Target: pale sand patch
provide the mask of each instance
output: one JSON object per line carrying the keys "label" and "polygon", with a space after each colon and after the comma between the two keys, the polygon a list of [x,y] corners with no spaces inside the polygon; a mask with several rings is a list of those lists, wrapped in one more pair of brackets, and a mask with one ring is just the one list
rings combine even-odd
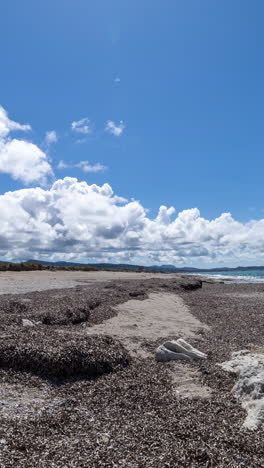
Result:
{"label": "pale sand patch", "polygon": [[201,381],[201,374],[199,370],[190,366],[187,362],[185,364],[176,361],[170,363],[169,373],[172,379],[173,384],[174,392],[177,397],[184,398],[201,399],[205,400],[209,398],[212,392],[211,388],[202,384]]}
{"label": "pale sand patch", "polygon": [[118,315],[102,323],[86,329],[88,334],[105,334],[110,335],[120,340],[131,353],[132,352],[148,355],[146,351],[140,350],[141,343],[145,340],[154,341],[171,336],[186,338],[194,337],[199,329],[209,330],[208,326],[202,323],[191,314],[188,307],[180,296],[169,293],[151,293],[148,299],[142,301],[136,300],[130,300],[125,303],[119,305],[114,309],[118,311]]}
{"label": "pale sand patch", "polygon": [[[0,272],[0,294],[21,294],[29,292],[56,289],[74,288],[78,285],[86,285],[108,281],[119,280],[139,280],[153,278],[164,278],[164,274],[150,273],[121,272],[103,271],[88,272],[80,271],[28,271],[16,272],[9,271],[5,272]],[[179,275],[169,273],[168,278],[178,278]]]}
{"label": "pale sand patch", "polygon": [[[199,330],[209,330],[208,326],[202,323],[192,315],[181,297],[174,294],[162,293],[151,293],[148,299],[142,301],[134,300],[129,301],[116,307],[118,315],[102,323],[86,329],[87,333],[92,334],[106,334],[111,336],[120,340],[129,351],[132,356],[137,356],[143,358],[153,357],[153,353],[150,353],[141,346],[145,340],[150,341],[155,341],[173,335],[177,338],[181,337],[187,339],[194,338]],[[175,362],[169,363],[168,372],[173,384],[176,397],[195,398],[208,398],[210,395],[210,389],[201,384],[199,371],[192,368],[189,364]]]}

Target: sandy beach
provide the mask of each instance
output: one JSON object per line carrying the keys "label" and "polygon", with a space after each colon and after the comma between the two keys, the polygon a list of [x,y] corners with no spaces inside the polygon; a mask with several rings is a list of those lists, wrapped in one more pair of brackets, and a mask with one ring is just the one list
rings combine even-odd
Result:
{"label": "sandy beach", "polygon": [[[156,278],[161,278],[165,276],[157,273],[152,274],[148,273],[120,272],[116,271],[104,271],[86,272],[75,270],[77,271],[62,271],[56,270],[54,271],[34,271],[14,272],[12,271],[0,272],[0,294],[23,294],[28,292],[43,291],[53,289],[74,288],[78,285],[86,285],[110,281]],[[177,277],[177,275],[168,275],[171,277]]]}
{"label": "sandy beach", "polygon": [[[96,467],[162,468],[167,467],[264,467],[263,426],[253,430],[244,429],[245,411],[238,400],[230,393],[237,377],[224,371],[218,364],[228,360],[232,352],[243,349],[254,350],[263,348],[264,284],[213,283],[175,275],[167,275],[109,272],[9,272],[0,274],[0,464],[1,468]],[[202,361],[155,362],[155,348],[166,340],[183,338],[209,356]],[[23,326],[23,320],[30,321],[32,326]],[[94,364],[87,367],[86,359]]]}

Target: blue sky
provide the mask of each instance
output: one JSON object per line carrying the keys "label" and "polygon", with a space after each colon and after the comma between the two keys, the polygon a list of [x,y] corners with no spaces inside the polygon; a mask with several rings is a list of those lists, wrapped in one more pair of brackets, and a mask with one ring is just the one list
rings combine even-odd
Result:
{"label": "blue sky", "polygon": [[[73,177],[100,186],[107,182],[116,194],[129,200],[137,199],[146,211],[149,220],[156,219],[160,205],[175,206],[176,213],[198,207],[201,217],[211,221],[227,211],[243,226],[252,219],[261,221],[264,215],[263,198],[264,103],[263,26],[264,5],[262,1],[234,0],[230,1],[198,0],[133,1],[107,0],[90,1],[48,0],[44,2],[10,0],[1,4],[0,19],[1,57],[1,104],[12,121],[31,125],[32,131],[12,132],[12,138],[21,138],[36,145],[46,156],[53,171],[45,180],[42,190],[48,190],[53,181],[66,177]],[[0,193],[39,186],[45,179],[28,181],[3,168],[0,177]],[[156,257],[157,261],[208,263],[209,259],[177,256],[172,260]],[[230,256],[225,250],[225,263],[237,263],[240,258]],[[48,131],[56,132],[54,139],[48,144],[44,137]],[[244,263],[259,259],[256,248]],[[50,250],[37,254],[51,256]],[[210,261],[221,263],[220,257],[215,261],[210,255]],[[126,259],[132,262],[140,257],[131,257]]]}

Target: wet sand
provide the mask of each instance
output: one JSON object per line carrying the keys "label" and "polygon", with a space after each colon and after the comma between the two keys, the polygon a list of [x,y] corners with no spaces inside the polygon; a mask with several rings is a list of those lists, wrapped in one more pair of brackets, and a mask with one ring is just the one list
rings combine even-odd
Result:
{"label": "wet sand", "polygon": [[[0,299],[0,330],[3,342],[6,336],[15,343],[23,331],[21,319],[41,320],[49,314],[50,325],[39,325],[40,333],[55,334],[58,340],[67,333],[81,337],[107,333],[124,344],[131,356],[131,362],[127,368],[92,380],[74,379],[61,383],[13,370],[0,370],[0,409],[3,402],[0,418],[0,466],[24,468],[117,467],[127,468],[204,467],[264,467],[263,427],[251,432],[242,428],[245,412],[230,392],[236,379],[222,370],[217,364],[229,358],[231,352],[242,348],[253,349],[263,346],[264,284],[214,284],[204,283],[202,288],[191,290],[189,281],[166,275],[145,279],[136,275],[135,279],[111,281],[109,277],[104,281],[72,286],[72,277],[68,277],[70,288],[6,296],[3,290]],[[207,361],[189,363],[157,363],[154,358],[155,347],[167,338],[177,338],[182,334],[189,342],[208,355]],[[82,309],[89,305],[90,316],[74,325],[68,312],[73,308]],[[21,288],[21,278],[15,288]]]}

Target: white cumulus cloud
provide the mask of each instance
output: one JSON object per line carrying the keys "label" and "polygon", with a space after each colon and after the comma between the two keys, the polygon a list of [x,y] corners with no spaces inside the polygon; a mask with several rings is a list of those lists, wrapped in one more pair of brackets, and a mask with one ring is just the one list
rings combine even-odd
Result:
{"label": "white cumulus cloud", "polygon": [[22,181],[25,184],[30,184],[34,182],[45,184],[48,176],[52,175],[52,169],[48,161],[47,155],[37,146],[34,144],[25,140],[14,138],[15,139],[10,138],[9,133],[13,131],[27,131],[32,128],[28,125],[22,125],[9,119],[6,111],[0,106],[0,172],[8,174],[14,179]]}
{"label": "white cumulus cloud", "polygon": [[46,154],[40,150],[37,146],[29,142],[21,140],[14,139],[6,142],[0,142],[0,172],[10,174],[13,179],[20,180],[25,184],[29,184],[36,181],[43,184],[46,182],[47,176],[52,174],[52,170],[50,165],[47,160]]}
{"label": "white cumulus cloud", "polygon": [[129,201],[114,195],[111,187],[107,183],[101,186],[78,181],[74,178],[67,177],[55,182],[50,189],[32,188],[9,192],[0,196],[1,221],[0,226],[0,256],[10,259],[23,259],[35,257],[46,257],[52,259],[84,259],[88,261],[108,261],[152,264],[159,263],[168,263],[178,265],[215,264],[227,262],[235,264],[264,263],[264,219],[254,220],[244,223],[235,220],[228,212],[212,220],[202,217],[197,207],[176,213],[174,208],[162,205],[155,219],[149,218],[147,210],[137,201]]}
{"label": "white cumulus cloud", "polygon": [[106,131],[111,134],[118,137],[122,135],[123,132],[125,127],[123,123],[122,122],[118,125],[116,125],[113,121],[109,120],[108,120],[106,124],[105,131]]}
{"label": "white cumulus cloud", "polygon": [[74,121],[71,123],[71,127],[72,131],[77,132],[75,133],[88,134],[92,132],[92,130],[90,121],[88,118],[84,118],[78,121]]}
{"label": "white cumulus cloud", "polygon": [[2,107],[0,105],[0,138],[4,138],[5,137],[12,131],[27,131],[31,130],[31,126],[27,124],[26,125],[22,125],[16,122],[9,119],[6,110]]}

